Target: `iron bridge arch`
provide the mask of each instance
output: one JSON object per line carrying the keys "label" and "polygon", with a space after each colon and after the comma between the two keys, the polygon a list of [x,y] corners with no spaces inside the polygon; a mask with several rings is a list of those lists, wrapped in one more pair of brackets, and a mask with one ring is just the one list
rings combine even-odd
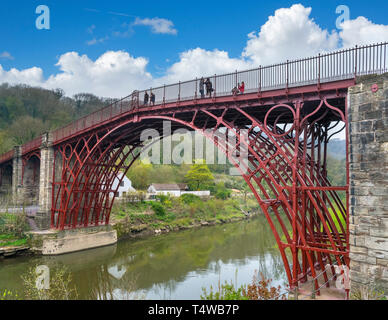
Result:
{"label": "iron bridge arch", "polygon": [[[273,232],[284,263],[289,283],[293,287],[306,280],[308,275],[315,278],[318,270],[326,270],[325,265],[330,264],[334,275],[333,264],[348,265],[348,225],[347,204],[348,188],[344,186],[332,186],[327,177],[327,144],[335,132],[343,130],[347,133],[347,119],[346,98],[324,99],[313,101],[297,100],[291,103],[276,103],[258,108],[236,103],[227,104],[213,108],[202,106],[182,108],[178,111],[150,112],[134,114],[57,146],[54,158],[54,176],[51,227],[60,229],[82,227],[108,223],[117,190],[113,190],[113,181],[125,177],[118,172],[127,172],[139,155],[144,146],[140,138],[141,132],[148,128],[157,129],[163,137],[163,121],[173,122],[172,132],[179,128],[187,128],[200,132],[226,154],[231,162],[240,170],[242,176],[252,191]],[[237,144],[220,140],[216,133],[221,127],[234,133],[237,138]],[[237,163],[232,154],[238,153],[242,147],[248,151],[247,163]],[[239,135],[242,128],[247,132],[246,136]],[[324,271],[323,278],[328,281],[328,272]],[[338,193],[344,193],[347,197],[341,197]]]}

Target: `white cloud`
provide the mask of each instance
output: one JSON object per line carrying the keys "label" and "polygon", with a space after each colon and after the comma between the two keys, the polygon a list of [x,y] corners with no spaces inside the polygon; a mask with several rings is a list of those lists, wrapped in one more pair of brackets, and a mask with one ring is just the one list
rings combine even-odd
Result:
{"label": "white cloud", "polygon": [[0,59],[3,59],[14,60],[14,58],[9,52],[5,51],[1,53],[0,54]]}
{"label": "white cloud", "polygon": [[137,25],[150,26],[153,33],[162,34],[169,34],[176,35],[177,31],[174,27],[174,25],[172,21],[165,19],[156,17],[151,19],[149,18],[143,18],[145,19],[136,18],[133,24],[133,25]]}
{"label": "white cloud", "polygon": [[152,77],[146,70],[148,59],[141,57],[135,58],[126,52],[122,51],[108,51],[99,57],[97,60],[93,61],[85,55],[80,56],[77,52],[70,52],[61,56],[57,64],[62,72],[56,75],[52,75],[44,84],[45,87],[54,88],[63,88],[67,94],[74,94],[80,92],[90,92],[100,96],[114,97],[118,97],[126,95],[136,88],[147,87]]}
{"label": "white cloud", "polygon": [[40,68],[34,67],[22,70],[18,70],[15,68],[10,69],[9,71],[5,71],[0,64],[0,83],[5,82],[16,84],[20,83],[27,84],[33,86],[41,86],[43,79],[43,70]]}
{"label": "white cloud", "polygon": [[362,44],[369,44],[388,41],[388,25],[383,25],[375,24],[370,21],[364,17],[361,16],[353,20],[347,20],[341,24],[342,30],[340,33],[340,35],[344,47],[349,47]]}
{"label": "white cloud", "polygon": [[180,58],[178,62],[174,63],[167,71],[165,76],[157,80],[158,84],[167,83],[165,84],[188,80],[198,77],[216,74],[221,74],[227,72],[232,72],[236,70],[240,70],[247,69],[251,66],[250,63],[238,58],[230,58],[227,52],[218,50],[209,51],[199,48],[186,51],[180,54]]}
{"label": "white cloud", "polygon": [[338,36],[335,31],[330,33],[326,30],[322,30],[310,16],[312,8],[306,8],[300,4],[296,4],[288,8],[282,8],[275,11],[274,15],[269,17],[267,21],[261,28],[259,32],[251,32],[248,36],[249,39],[243,53],[243,57],[250,59],[254,62],[256,66],[281,62],[290,59],[295,59],[317,54],[322,51],[328,51],[336,48],[338,40]]}
{"label": "white cloud", "polygon": [[141,57],[135,58],[131,56],[126,52],[120,51],[108,51],[99,57],[97,60],[93,61],[85,55],[80,56],[77,52],[69,52],[60,56],[59,60],[57,64],[61,72],[55,75],[51,75],[46,81],[43,77],[43,73],[42,69],[36,67],[20,71],[16,69],[6,71],[0,66],[0,82],[7,82],[12,84],[23,83],[35,86],[39,86],[52,89],[57,88],[62,88],[68,96],[81,92],[88,92],[93,93],[99,96],[112,97],[121,97],[129,93],[136,88],[148,87],[153,77],[146,70],[148,59]]}

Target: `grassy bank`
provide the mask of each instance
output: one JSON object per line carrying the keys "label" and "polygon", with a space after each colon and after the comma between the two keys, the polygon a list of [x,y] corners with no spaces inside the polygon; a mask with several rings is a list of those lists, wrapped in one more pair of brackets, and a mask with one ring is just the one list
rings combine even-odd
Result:
{"label": "grassy bank", "polygon": [[203,225],[210,225],[245,219],[249,215],[259,212],[257,203],[254,199],[232,198],[224,200],[215,198],[203,199],[191,195],[177,198],[171,197],[163,197],[155,201],[124,202],[116,204],[112,212],[112,223],[115,227],[118,233],[118,238],[123,238],[143,234],[159,233],[191,228]]}
{"label": "grassy bank", "polygon": [[27,240],[25,233],[28,229],[28,226],[25,214],[22,212],[18,213],[0,213],[0,248],[6,247],[23,246],[26,244]]}

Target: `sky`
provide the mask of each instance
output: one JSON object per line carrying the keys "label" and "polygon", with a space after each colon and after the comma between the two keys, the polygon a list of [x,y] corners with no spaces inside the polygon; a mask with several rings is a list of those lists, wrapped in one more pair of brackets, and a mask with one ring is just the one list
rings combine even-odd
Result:
{"label": "sky", "polygon": [[[102,1],[2,0],[0,6],[0,83],[7,82],[13,84],[20,83],[52,89],[62,88],[69,97],[83,91],[106,97],[120,98],[127,95],[133,91],[191,79],[203,75],[218,74],[301,58],[356,45],[388,41],[388,1],[371,0],[367,1],[249,1],[122,1],[118,0]],[[40,19],[43,11],[36,12],[38,5],[45,5],[49,10],[49,19]],[[336,14],[336,9],[343,5],[347,9]],[[39,29],[43,23],[46,27],[49,20],[49,29]]]}

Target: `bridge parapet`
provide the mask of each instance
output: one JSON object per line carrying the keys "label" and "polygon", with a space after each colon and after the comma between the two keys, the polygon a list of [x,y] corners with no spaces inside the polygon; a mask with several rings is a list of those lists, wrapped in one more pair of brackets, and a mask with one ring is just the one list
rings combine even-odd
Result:
{"label": "bridge parapet", "polygon": [[360,290],[365,299],[369,290],[383,289],[388,295],[388,73],[378,76],[366,76],[358,79],[357,85],[349,89],[350,151],[350,262],[350,268],[351,290],[354,292]]}

